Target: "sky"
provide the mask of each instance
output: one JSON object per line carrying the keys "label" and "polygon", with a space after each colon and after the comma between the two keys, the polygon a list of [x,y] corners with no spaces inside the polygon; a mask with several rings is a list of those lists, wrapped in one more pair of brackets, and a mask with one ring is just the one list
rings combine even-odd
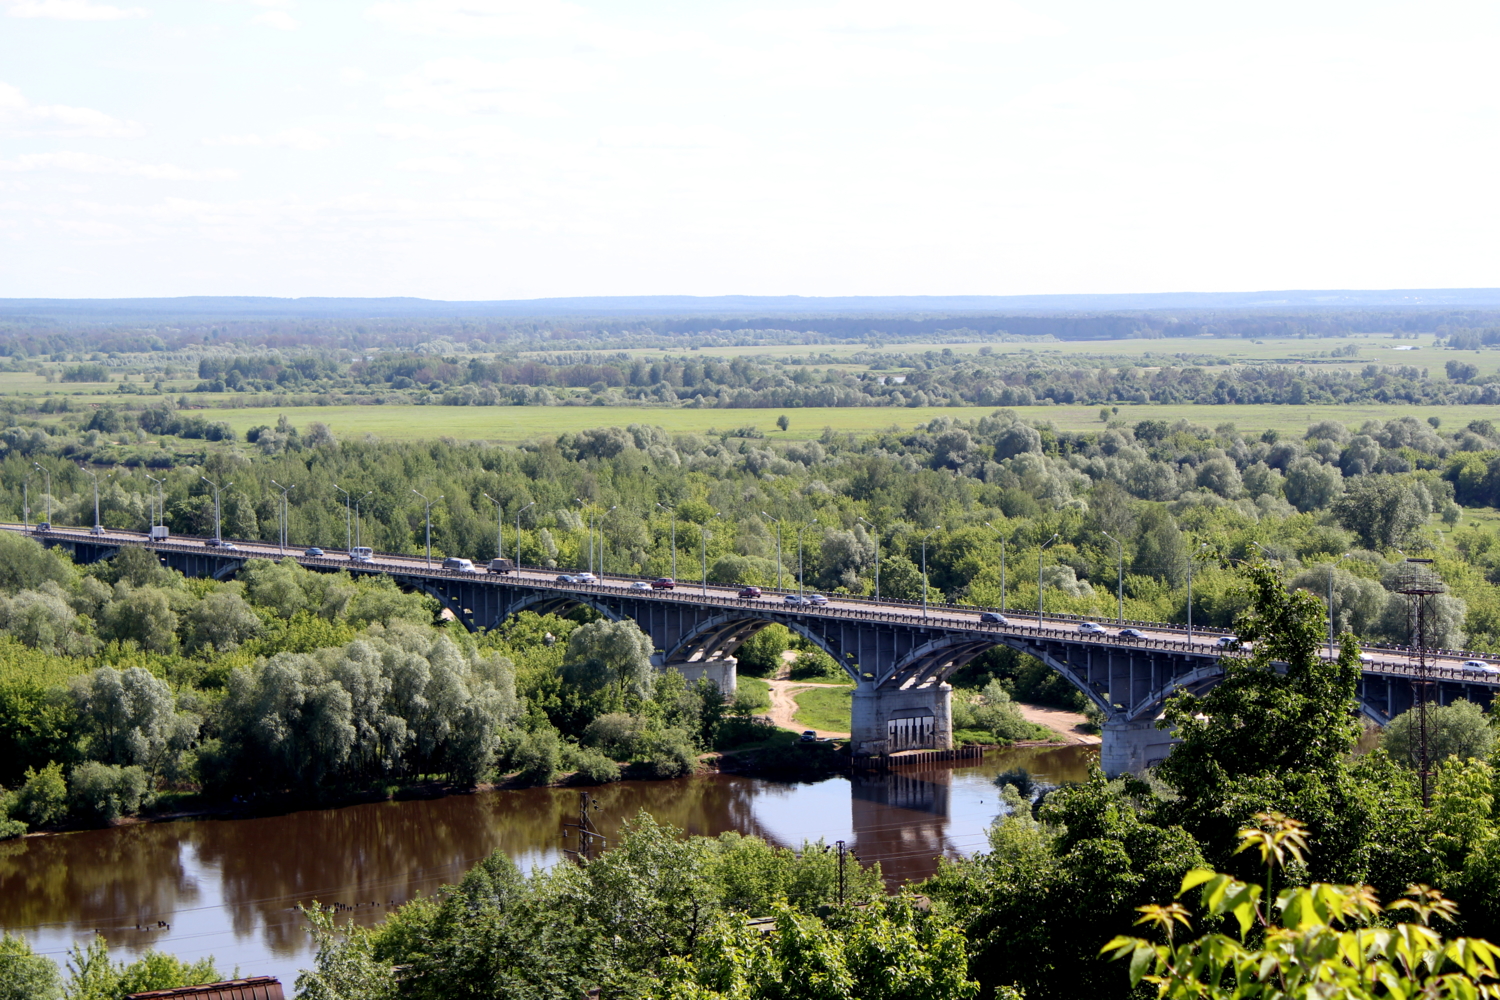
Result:
{"label": "sky", "polygon": [[960,295],[1500,286],[1500,6],[1493,3],[1270,0],[1254,4],[1101,0],[811,0],[773,3],[706,0],[0,0],[0,297],[106,297],[180,295],[371,296],[490,299],[599,295]]}

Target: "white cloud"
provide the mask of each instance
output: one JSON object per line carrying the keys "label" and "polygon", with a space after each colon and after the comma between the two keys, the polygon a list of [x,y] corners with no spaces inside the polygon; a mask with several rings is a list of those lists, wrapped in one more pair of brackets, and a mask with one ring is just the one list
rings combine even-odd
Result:
{"label": "white cloud", "polygon": [[251,22],[280,30],[289,31],[296,30],[301,26],[301,22],[284,11],[280,10],[270,10],[253,17]]}
{"label": "white cloud", "polygon": [[608,126],[600,130],[597,144],[603,148],[627,149],[699,150],[732,148],[745,142],[744,136],[728,130],[709,127],[686,127],[670,124],[658,124],[639,126]]}
{"label": "white cloud", "polygon": [[43,171],[55,171],[135,177],[158,180],[229,179],[238,175],[231,170],[192,171],[170,163],[150,163],[77,152],[60,152],[56,153],[27,154],[0,161],[0,171],[27,173]]}
{"label": "white cloud", "polygon": [[97,110],[63,105],[37,105],[27,100],[20,90],[12,85],[0,82],[0,135],[18,137],[42,135],[64,137],[125,138],[142,136],[144,131],[139,124],[115,118]]}
{"label": "white cloud", "polygon": [[413,33],[512,38],[523,37],[577,37],[593,20],[585,8],[559,0],[392,0],[373,4],[365,13],[376,21],[396,30]]}
{"label": "white cloud", "polygon": [[339,72],[339,79],[341,83],[348,85],[354,85],[365,82],[368,78],[368,74],[362,69],[358,67],[342,67]]}
{"label": "white cloud", "polygon": [[107,4],[92,3],[87,0],[11,0],[6,10],[7,16],[21,18],[43,18],[82,21],[108,21],[146,17],[150,12],[140,7],[123,8]]}
{"label": "white cloud", "polygon": [[466,170],[464,164],[456,158],[447,156],[431,156],[404,160],[396,164],[398,169],[417,172],[445,174],[449,175],[462,173]]}
{"label": "white cloud", "polygon": [[420,71],[402,76],[399,89],[386,100],[392,108],[451,114],[488,114],[503,112],[542,116],[559,115],[563,110],[551,98],[593,90],[605,74],[597,65],[572,58],[522,58],[496,63],[465,55],[428,61]]}
{"label": "white cloud", "polygon": [[227,134],[203,140],[205,145],[218,146],[261,147],[288,148],[307,151],[326,148],[332,144],[330,140],[314,130],[306,128],[292,128],[267,136],[254,133],[242,134]]}
{"label": "white cloud", "polygon": [[856,36],[872,39],[886,39],[907,46],[922,36],[945,36],[953,39],[1016,40],[1061,34],[1064,26],[1017,3],[1000,0],[929,0],[920,4],[903,0],[840,0],[823,6],[767,7],[749,11],[736,19],[740,25],[792,37],[811,33]]}

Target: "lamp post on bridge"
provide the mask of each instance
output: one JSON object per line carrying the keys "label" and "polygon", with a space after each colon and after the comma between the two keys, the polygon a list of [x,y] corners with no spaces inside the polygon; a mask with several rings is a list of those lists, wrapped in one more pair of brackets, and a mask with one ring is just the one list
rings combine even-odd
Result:
{"label": "lamp post on bridge", "polygon": [[296,485],[283,486],[272,479],[270,483],[282,492],[281,515],[280,549],[284,555],[288,539],[289,503],[289,491]]}
{"label": "lamp post on bridge", "polygon": [[1043,601],[1044,589],[1042,572],[1043,568],[1043,554],[1046,549],[1060,538],[1060,534],[1056,533],[1039,548],[1038,557],[1038,627],[1042,627],[1044,614],[1044,605]]}
{"label": "lamp post on bridge", "polygon": [[1329,564],[1328,585],[1328,601],[1327,605],[1329,625],[1329,635],[1328,644],[1330,661],[1334,656],[1334,635],[1335,627],[1334,622],[1333,595],[1334,573],[1339,564],[1345,559],[1350,557],[1353,553],[1345,553]]}
{"label": "lamp post on bridge", "polygon": [[52,492],[50,482],[50,470],[45,469],[38,464],[34,462],[34,468],[43,473],[45,480],[46,502],[46,521],[50,524],[52,520]]}
{"label": "lamp post on bridge", "polygon": [[1192,641],[1192,590],[1193,566],[1199,554],[1204,549],[1209,547],[1207,542],[1200,544],[1199,548],[1190,555],[1188,563],[1187,602],[1187,642],[1191,647]]}
{"label": "lamp post on bridge", "polygon": [[520,523],[521,521],[521,514],[536,504],[536,501],[532,501],[519,509],[516,514],[516,564],[518,574],[520,569],[522,552],[521,531]]}
{"label": "lamp post on bridge", "polygon": [[[702,556],[701,594],[706,597],[706,581],[707,573],[706,550],[707,541],[712,538],[712,533],[705,525],[700,531],[700,541]],[[717,512],[713,512],[710,517],[715,517],[719,516]]]}
{"label": "lamp post on bridge", "polygon": [[497,511],[497,559],[503,559],[503,504],[498,500],[483,492],[482,495],[496,505]]}
{"label": "lamp post on bridge", "polygon": [[349,492],[336,484],[334,484],[334,488],[345,495],[346,499],[346,553],[353,546],[352,524],[352,513],[351,498]]}
{"label": "lamp post on bridge", "polygon": [[29,484],[30,476],[23,477],[23,533],[29,533]]}
{"label": "lamp post on bridge", "polygon": [[874,523],[861,516],[857,516],[857,520],[869,526],[874,533],[875,547],[874,590],[874,600],[880,601],[880,576],[879,572],[880,556],[880,537],[879,530]]}
{"label": "lamp post on bridge", "polygon": [[[215,544],[222,544],[221,523],[221,508],[220,485],[200,475],[201,480],[210,485],[214,491],[215,519]],[[226,489],[233,485],[232,481],[222,487]]]}
{"label": "lamp post on bridge", "polygon": [[374,491],[370,490],[354,502],[354,542],[355,546],[362,546],[362,537],[361,506],[364,501],[373,495]]}
{"label": "lamp post on bridge", "polygon": [[426,560],[429,567],[431,566],[431,508],[434,503],[443,500],[445,495],[441,495],[435,500],[430,500],[424,495],[414,489],[410,490],[424,501],[426,513]]}
{"label": "lamp post on bridge", "polygon": [[676,517],[675,508],[669,507],[657,501],[656,506],[668,512],[670,516],[671,526],[670,532],[671,540],[671,575],[674,581],[677,577],[676,531]]}
{"label": "lamp post on bridge", "polygon": [[[1006,606],[1006,541],[1003,535],[1000,535],[1001,563],[1000,562],[1001,578],[1001,593],[1000,606],[1002,613]],[[994,529],[993,525],[989,522],[985,522],[986,526],[991,528],[999,535],[999,529]]]}
{"label": "lamp post on bridge", "polygon": [[808,527],[818,524],[818,519],[813,519],[806,524],[798,526],[798,596],[802,595],[804,587],[803,579],[804,575],[803,564],[803,531]]}
{"label": "lamp post on bridge", "polygon": [[605,560],[607,521],[608,514],[617,509],[619,505],[613,505],[600,514],[599,547],[599,561],[598,582],[602,583],[606,574]]}
{"label": "lamp post on bridge", "polygon": [[1117,575],[1118,623],[1123,625],[1123,548],[1120,540],[1106,531],[1100,531],[1103,535],[1115,543],[1117,548]]}
{"label": "lamp post on bridge", "polygon": [[589,505],[581,498],[574,498],[583,509],[583,513],[586,520],[586,526],[588,542],[588,572],[593,573],[594,569],[594,538],[593,534],[594,514]]}
{"label": "lamp post on bridge", "polygon": [[762,511],[762,515],[772,520],[777,525],[777,591],[783,590],[782,583],[782,520],[769,515],[769,513]]}
{"label": "lamp post on bridge", "polygon": [[145,473],[146,478],[156,484],[157,498],[155,504],[155,509],[156,513],[153,517],[152,522],[152,527],[154,527],[159,523],[164,525],[164,479],[157,479]]}
{"label": "lamp post on bridge", "polygon": [[928,592],[929,588],[926,553],[928,541],[936,531],[942,530],[942,526],[937,526],[926,534],[922,542],[922,575],[923,583],[922,606],[924,619],[928,616]]}
{"label": "lamp post on bridge", "polygon": [[80,465],[81,471],[90,476],[93,481],[94,514],[93,533],[97,534],[101,533],[102,529],[100,518],[98,480],[98,475],[84,466]]}

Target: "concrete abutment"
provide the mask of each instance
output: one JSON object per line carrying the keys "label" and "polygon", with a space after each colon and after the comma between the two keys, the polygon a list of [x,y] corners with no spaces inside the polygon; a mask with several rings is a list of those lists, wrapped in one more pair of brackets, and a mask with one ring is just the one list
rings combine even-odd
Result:
{"label": "concrete abutment", "polygon": [[852,697],[851,748],[855,755],[879,755],[907,749],[952,749],[951,686],[944,681],[906,688],[877,687],[875,683],[867,681],[857,685]]}
{"label": "concrete abutment", "polygon": [[1155,720],[1138,721],[1108,720],[1103,724],[1100,764],[1108,777],[1113,778],[1125,773],[1138,773],[1166,758],[1176,741],[1169,730],[1157,729]]}

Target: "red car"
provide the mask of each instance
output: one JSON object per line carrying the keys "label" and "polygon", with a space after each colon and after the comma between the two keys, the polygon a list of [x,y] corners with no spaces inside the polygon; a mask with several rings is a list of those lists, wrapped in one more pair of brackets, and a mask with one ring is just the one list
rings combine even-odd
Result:
{"label": "red car", "polygon": [[664,577],[653,580],[650,583],[651,588],[659,590],[670,590],[675,589],[675,579]]}
{"label": "red car", "polygon": [[744,599],[756,599],[763,596],[760,588],[753,586],[747,586],[739,590],[738,597]]}

